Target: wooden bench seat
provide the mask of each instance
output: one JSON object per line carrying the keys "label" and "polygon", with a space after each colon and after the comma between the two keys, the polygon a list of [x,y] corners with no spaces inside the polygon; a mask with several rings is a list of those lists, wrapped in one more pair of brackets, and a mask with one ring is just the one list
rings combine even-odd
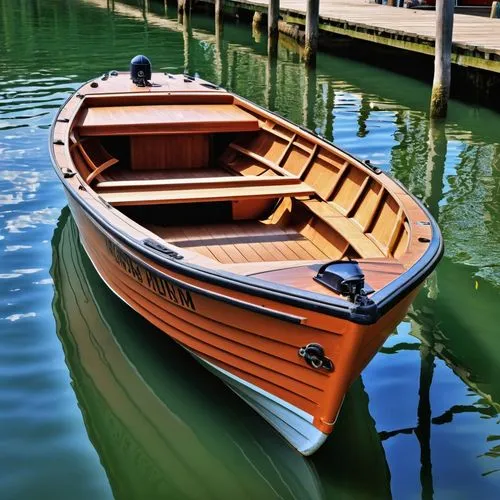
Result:
{"label": "wooden bench seat", "polygon": [[344,238],[359,255],[364,258],[386,257],[380,249],[368,236],[364,234],[360,227],[354,222],[334,208],[332,205],[319,200],[296,200],[296,202],[303,205],[311,212],[320,218]]}
{"label": "wooden bench seat", "polygon": [[[185,168],[179,168],[135,170],[128,168],[119,168],[108,170],[102,177],[104,181],[95,183],[95,188],[106,187],[106,182],[119,182],[132,183],[152,180],[157,181],[190,178],[192,182],[195,179],[221,177],[227,177],[231,175],[229,171],[223,168],[209,167],[207,168],[192,168],[188,170]],[[240,174],[232,174],[235,176]]]}
{"label": "wooden bench seat", "polygon": [[295,185],[302,184],[301,178],[295,176],[281,177],[276,176],[272,177],[246,176],[222,176],[194,178],[190,176],[191,172],[186,172],[186,178],[165,178],[157,179],[102,181],[95,185],[98,190],[111,190],[128,189],[141,190],[145,188],[158,188],[163,187],[171,189],[175,189],[184,188],[188,189],[209,188],[225,188],[249,186],[274,186]]}
{"label": "wooden bench seat", "polygon": [[257,118],[234,105],[226,104],[173,105],[113,106],[89,108],[84,111],[80,120],[79,129],[81,135],[90,136],[175,134],[198,133],[237,132],[259,131],[259,122]]}
{"label": "wooden bench seat", "polygon": [[216,183],[212,186],[202,186],[196,182],[185,183],[167,186],[153,186],[139,188],[105,189],[98,191],[99,195],[110,204],[118,206],[166,204],[181,203],[207,202],[283,198],[281,197],[309,196],[314,194],[314,190],[302,182],[290,184],[267,184],[263,182],[251,185],[231,185],[227,187]]}

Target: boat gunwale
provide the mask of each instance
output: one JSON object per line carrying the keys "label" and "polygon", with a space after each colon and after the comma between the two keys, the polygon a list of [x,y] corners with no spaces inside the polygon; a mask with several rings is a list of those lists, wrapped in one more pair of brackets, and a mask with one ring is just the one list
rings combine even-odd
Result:
{"label": "boat gunwale", "polygon": [[[70,127],[88,95],[79,94],[80,90],[96,78],[93,78],[83,84],[65,100],[59,109],[52,122],[49,135],[49,152],[54,169],[66,190],[72,196],[91,219],[120,241],[161,266],[192,278],[232,290],[241,292],[304,309],[335,316],[358,324],[367,325],[375,323],[397,303],[423,282],[436,266],[444,251],[443,239],[437,223],[422,202],[403,186],[401,182],[385,172],[380,173],[399,185],[425,214],[429,220],[432,231],[432,236],[427,248],[411,267],[371,297],[377,307],[366,308],[339,298],[275,283],[271,286],[269,282],[250,276],[244,276],[219,269],[211,269],[195,264],[170,259],[159,252],[149,248],[141,241],[116,228],[97,210],[90,206],[66,180],[55,158],[54,145],[54,131],[59,116],[71,99],[79,97],[81,101],[69,122]],[[309,134],[340,151],[361,165],[365,165],[363,161],[307,128],[299,127],[304,133]],[[266,109],[233,93],[217,87],[218,92],[226,92],[241,100],[294,126],[298,125],[279,114]],[[87,192],[109,210],[116,210],[100,198],[91,188]],[[245,307],[245,302],[230,297],[226,299],[237,307]],[[87,186],[77,171],[76,175],[82,186]],[[201,289],[205,294],[212,295],[211,291]],[[189,283],[182,282],[182,287],[190,286]],[[115,95],[119,93],[105,93],[101,95]],[[276,311],[280,316],[288,314]],[[263,308],[268,313],[272,313],[270,309]],[[118,94],[127,95],[131,93],[122,92]],[[94,93],[88,97],[96,97]],[[156,273],[162,272],[155,268]],[[372,167],[365,167],[373,171]],[[171,91],[164,94],[175,93]]]}

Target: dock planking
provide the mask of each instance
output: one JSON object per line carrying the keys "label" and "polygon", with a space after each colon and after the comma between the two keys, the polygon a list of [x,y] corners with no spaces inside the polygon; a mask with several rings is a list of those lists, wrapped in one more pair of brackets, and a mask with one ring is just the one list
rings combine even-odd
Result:
{"label": "dock planking", "polygon": [[[434,55],[435,23],[435,12],[391,7],[375,4],[366,3],[361,0],[320,0],[320,30],[385,45],[430,55]],[[462,14],[454,14],[454,21],[452,62],[459,65],[500,73],[500,19],[493,19]],[[301,0],[280,0],[280,14],[285,22],[305,25],[305,2]],[[257,11],[267,11],[268,0],[226,0],[226,3],[238,8]],[[213,0],[201,0],[204,2],[213,3]]]}

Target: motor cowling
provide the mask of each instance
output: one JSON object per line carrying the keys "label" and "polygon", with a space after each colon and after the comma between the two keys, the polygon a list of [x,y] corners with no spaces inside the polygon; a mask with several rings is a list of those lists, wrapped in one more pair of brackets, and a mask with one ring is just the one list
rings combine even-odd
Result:
{"label": "motor cowling", "polygon": [[130,75],[132,80],[135,85],[143,87],[150,85],[149,81],[151,78],[152,73],[150,60],[146,56],[142,55],[137,55],[131,60],[130,65]]}
{"label": "motor cowling", "polygon": [[344,261],[340,260],[324,264],[319,270],[317,275],[314,279],[328,288],[343,296],[347,296],[353,302],[361,295],[366,295],[365,287],[364,274],[356,261],[352,260]]}

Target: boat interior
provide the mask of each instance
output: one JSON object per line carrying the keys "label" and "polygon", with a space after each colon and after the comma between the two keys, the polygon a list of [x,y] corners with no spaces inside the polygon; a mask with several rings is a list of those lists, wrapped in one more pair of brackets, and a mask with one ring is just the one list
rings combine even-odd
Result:
{"label": "boat interior", "polygon": [[[108,96],[93,97],[80,111],[70,131],[70,152],[72,160],[80,175],[102,199],[167,242],[200,255],[204,266],[211,260],[215,267],[225,266],[229,270],[249,275],[266,274],[265,279],[275,279],[292,285],[311,264],[351,258],[365,262],[375,267],[385,265],[385,272],[372,275],[370,285],[375,289],[383,286],[404,271],[405,267],[399,260],[409,247],[410,229],[407,214],[398,200],[382,183],[371,169],[305,131],[228,94],[220,92],[209,96],[193,95],[168,101],[159,96],[144,98],[140,105]],[[279,276],[280,270],[292,266],[303,266],[291,277],[289,272]],[[312,289],[321,286],[310,280]],[[363,268],[370,275],[370,265]]]}

